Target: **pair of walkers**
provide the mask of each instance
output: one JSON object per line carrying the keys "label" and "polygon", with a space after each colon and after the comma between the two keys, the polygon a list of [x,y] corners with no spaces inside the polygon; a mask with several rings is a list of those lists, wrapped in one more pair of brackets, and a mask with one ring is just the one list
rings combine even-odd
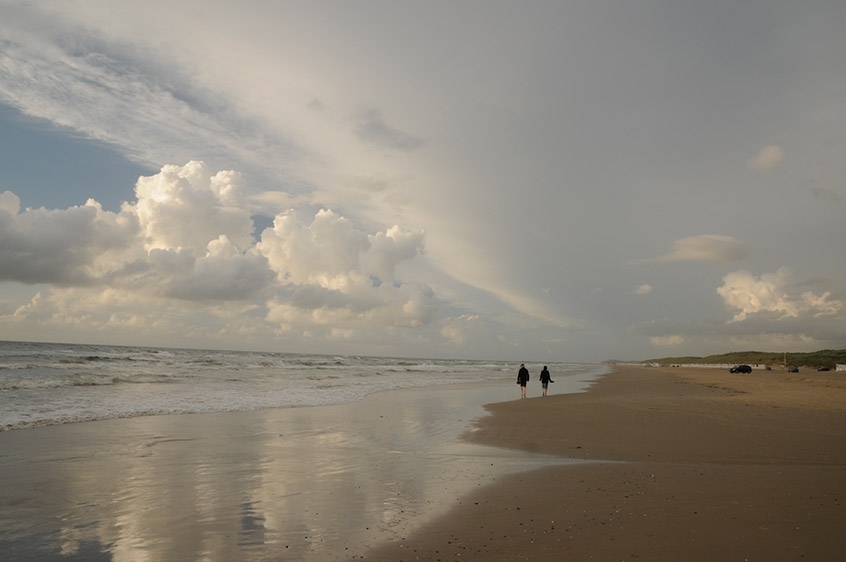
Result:
{"label": "pair of walkers", "polygon": [[[527,384],[530,378],[529,372],[525,365],[526,364],[521,364],[518,372],[517,383],[520,387],[521,393],[521,398],[526,398],[526,392]],[[553,381],[546,365],[544,367],[539,376],[542,386],[542,396],[547,396],[548,384]]]}

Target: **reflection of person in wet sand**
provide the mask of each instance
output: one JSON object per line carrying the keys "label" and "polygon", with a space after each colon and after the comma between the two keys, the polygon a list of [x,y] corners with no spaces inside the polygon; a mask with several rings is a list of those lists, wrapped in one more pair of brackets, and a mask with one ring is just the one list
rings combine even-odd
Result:
{"label": "reflection of person in wet sand", "polygon": [[555,382],[551,378],[551,376],[546,366],[544,366],[540,374],[540,379],[542,386],[542,396],[547,396],[548,383]]}
{"label": "reflection of person in wet sand", "polygon": [[520,368],[518,372],[517,382],[520,386],[521,394],[521,398],[526,398],[526,391],[527,383],[530,377],[529,373],[524,364],[521,364]]}

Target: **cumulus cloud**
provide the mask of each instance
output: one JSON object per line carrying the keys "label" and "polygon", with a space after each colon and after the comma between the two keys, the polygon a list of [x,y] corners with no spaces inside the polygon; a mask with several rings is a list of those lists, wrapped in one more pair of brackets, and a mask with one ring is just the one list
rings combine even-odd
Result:
{"label": "cumulus cloud", "polygon": [[13,193],[9,191],[6,191],[0,194],[0,212],[4,212],[10,215],[17,215],[20,209],[20,199]]}
{"label": "cumulus cloud", "polygon": [[10,192],[0,194],[0,281],[51,285],[51,292],[18,309],[18,317],[34,320],[47,309],[68,311],[68,323],[79,317],[98,318],[101,325],[155,324],[149,312],[161,307],[195,309],[194,302],[208,307],[223,307],[238,300],[249,306],[253,318],[263,314],[266,329],[325,329],[349,337],[354,326],[371,325],[406,327],[430,322],[438,304],[430,287],[398,279],[397,268],[423,251],[423,234],[396,225],[378,232],[366,232],[332,210],[324,209],[309,217],[293,209],[279,214],[256,242],[243,178],[233,171],[210,172],[203,163],[194,161],[182,166],[164,166],[158,174],[137,180],[135,202],[124,204],[118,213],[107,212],[95,201],[64,210],[20,209],[19,197]]}
{"label": "cumulus cloud", "polygon": [[273,275],[264,257],[254,250],[243,253],[224,235],[220,235],[218,239],[209,243],[204,255],[198,257],[193,249],[152,249],[149,254],[149,261],[153,275],[147,277],[148,284],[154,277],[157,282],[149,285],[158,294],[165,297],[188,301],[223,301],[245,299],[255,296],[271,282]]}
{"label": "cumulus cloud", "polygon": [[285,325],[300,323],[306,320],[321,325],[347,325],[363,317],[393,326],[417,326],[428,322],[434,306],[434,295],[428,287],[399,282],[394,274],[398,265],[423,251],[423,233],[394,226],[383,232],[367,235],[347,219],[330,210],[323,209],[309,222],[301,218],[297,211],[291,210],[277,216],[272,227],[263,232],[256,249],[266,258],[280,285],[296,289],[292,297],[283,301],[274,300],[269,303],[269,320]]}
{"label": "cumulus cloud", "polygon": [[730,273],[723,278],[723,285],[717,288],[717,293],[721,296],[728,307],[736,312],[731,322],[745,321],[750,315],[770,314],[779,320],[787,318],[834,316],[844,311],[846,305],[843,301],[832,298],[832,294],[827,291],[821,294],[816,294],[811,291],[803,291],[796,285],[790,284],[791,270],[786,267],[781,267],[775,272],[756,276],[747,271],[742,270]]}
{"label": "cumulus cloud", "polygon": [[642,284],[635,289],[634,292],[637,295],[645,295],[651,293],[653,289],[651,285],[647,284]]}
{"label": "cumulus cloud", "polygon": [[368,236],[369,250],[363,257],[363,262],[374,277],[382,282],[393,283],[396,266],[401,262],[412,258],[423,251],[423,231],[414,232],[395,225],[384,232],[378,232]]}
{"label": "cumulus cloud", "polygon": [[15,281],[27,284],[50,283],[62,286],[75,285],[87,285],[93,283],[116,262],[132,255],[132,245],[138,234],[138,221],[130,212],[115,213],[104,211],[97,201],[89,200],[84,206],[75,206],[65,210],[29,209],[19,212],[16,196],[11,196],[6,192],[0,216],[0,281]]}
{"label": "cumulus cloud", "polygon": [[393,289],[373,289],[369,291],[360,291],[356,294],[334,291],[314,286],[299,287],[289,298],[276,297],[267,302],[267,320],[279,329],[285,331],[307,327],[313,332],[319,330],[325,335],[333,329],[359,329],[371,326],[379,326],[383,328],[409,328],[418,327],[431,322],[436,306],[433,292],[427,286],[410,284]]}
{"label": "cumulus cloud", "polygon": [[747,162],[747,166],[751,169],[759,171],[767,171],[773,168],[784,159],[784,153],[782,149],[774,144],[763,148],[761,150],[756,156]]}
{"label": "cumulus cloud", "polygon": [[138,179],[135,190],[137,202],[133,209],[141,225],[147,248],[190,248],[203,249],[212,241],[223,235],[242,251],[253,244],[252,232],[254,227],[246,198],[243,193],[243,181],[238,173],[230,171],[221,171],[212,176],[202,162],[193,161],[183,166],[164,165],[159,174]]}
{"label": "cumulus cloud", "polygon": [[730,236],[707,234],[678,239],[672,243],[670,252],[657,257],[633,260],[632,264],[663,263],[685,261],[717,263],[742,260],[749,255],[749,251],[744,244]]}
{"label": "cumulus cloud", "polygon": [[271,268],[276,272],[279,282],[285,284],[314,284],[330,289],[349,291],[355,286],[370,284],[366,274],[358,270],[361,254],[367,250],[368,244],[367,235],[355,228],[351,221],[327,209],[320,210],[309,225],[298,216],[298,211],[292,209],[276,217],[272,227],[262,233],[258,249],[269,261]]}
{"label": "cumulus cloud", "polygon": [[325,209],[318,212],[310,224],[301,220],[297,211],[291,210],[277,216],[272,227],[263,232],[257,248],[269,261],[271,268],[276,272],[279,282],[285,284],[315,284],[327,289],[353,292],[358,288],[365,288],[394,282],[395,267],[401,262],[413,257],[422,251],[423,232],[411,232],[396,225],[385,231],[369,235],[356,228],[352,222],[330,210]]}

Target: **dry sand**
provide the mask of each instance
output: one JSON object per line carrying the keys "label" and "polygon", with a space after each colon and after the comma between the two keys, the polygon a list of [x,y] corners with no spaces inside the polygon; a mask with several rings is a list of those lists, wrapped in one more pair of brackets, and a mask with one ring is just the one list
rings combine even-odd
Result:
{"label": "dry sand", "polygon": [[370,561],[559,561],[563,560],[638,561],[841,561],[846,554],[846,375],[833,373],[790,373],[757,371],[748,376],[707,369],[651,369],[620,366],[586,393],[517,400],[487,406],[491,415],[480,419],[468,439],[477,443],[600,461],[623,461],[548,468],[503,478],[463,499],[458,508],[417,532],[366,554]]}

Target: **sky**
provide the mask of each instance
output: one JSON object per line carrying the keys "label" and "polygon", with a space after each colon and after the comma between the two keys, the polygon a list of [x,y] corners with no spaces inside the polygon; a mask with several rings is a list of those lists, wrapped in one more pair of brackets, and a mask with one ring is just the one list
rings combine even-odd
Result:
{"label": "sky", "polygon": [[538,362],[628,360],[749,350],[794,352],[846,347],[846,5],[842,0],[505,2],[318,2],[146,0],[0,0],[0,340],[15,340]]}

